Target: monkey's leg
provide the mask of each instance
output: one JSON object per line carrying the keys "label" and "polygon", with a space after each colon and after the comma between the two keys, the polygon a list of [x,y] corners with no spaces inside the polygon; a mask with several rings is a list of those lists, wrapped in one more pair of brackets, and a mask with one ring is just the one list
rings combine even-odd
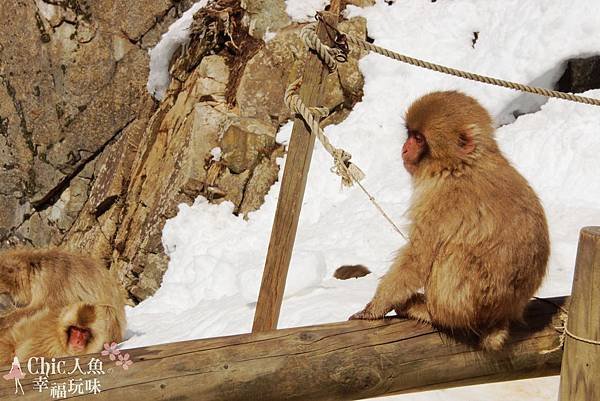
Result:
{"label": "monkey's leg", "polygon": [[398,255],[398,256],[388,272],[381,280],[373,298],[362,311],[356,313],[350,317],[351,320],[356,319],[364,319],[373,320],[382,318],[393,309],[400,308],[421,288],[423,284],[421,275],[417,265],[411,263],[406,251]]}
{"label": "monkey's leg", "polygon": [[405,317],[425,323],[431,324],[432,320],[428,308],[427,310],[425,294],[417,293],[403,306],[398,307],[394,308],[398,316]]}
{"label": "monkey's leg", "polygon": [[485,350],[492,351],[496,351],[501,349],[509,335],[509,324],[507,320],[497,326],[483,333],[480,340],[480,346]]}

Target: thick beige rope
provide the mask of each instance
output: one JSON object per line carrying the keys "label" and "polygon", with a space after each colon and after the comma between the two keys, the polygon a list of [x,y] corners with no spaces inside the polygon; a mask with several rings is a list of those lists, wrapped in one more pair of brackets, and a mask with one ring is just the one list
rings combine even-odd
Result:
{"label": "thick beige rope", "polygon": [[[429,62],[401,54],[370,43],[364,40],[337,30],[331,26],[328,27],[335,30],[340,36],[341,40],[367,51],[372,51],[395,60],[400,61],[415,66],[474,81],[521,91],[590,105],[600,106],[600,99],[591,98],[539,87],[535,87],[460,70]],[[331,48],[322,44],[316,35],[312,36],[306,35],[302,37],[308,45],[310,39],[310,47],[315,49],[331,70],[337,68],[332,64],[344,59],[340,56],[341,49]],[[316,28],[316,22],[306,26],[303,30],[314,32]]]}
{"label": "thick beige rope", "polygon": [[364,40],[348,35],[346,35],[347,41],[365,50],[372,51],[390,58],[419,67],[475,81],[530,93],[572,101],[591,105],[600,106],[600,99],[593,98],[537,87],[522,84],[481,75],[460,70],[432,63],[397,53],[370,43]]}
{"label": "thick beige rope", "polygon": [[328,67],[331,73],[337,68],[337,63],[338,61],[342,62],[346,60],[345,54],[339,49],[327,46],[321,42],[316,33],[317,24],[313,23],[307,25],[301,30],[300,35],[307,47],[316,51],[319,57]]}
{"label": "thick beige rope", "polygon": [[284,101],[288,108],[294,113],[300,114],[309,127],[310,130],[319,140],[328,153],[333,157],[334,161],[333,172],[341,177],[343,186],[352,186],[355,182],[382,215],[404,239],[408,241],[407,237],[403,233],[373,197],[360,182],[365,176],[363,172],[354,164],[350,162],[351,154],[343,150],[332,145],[320,126],[319,122],[315,115],[320,119],[327,113],[321,108],[308,108],[302,101],[300,97],[296,92],[301,84],[301,79],[298,79],[289,86],[285,92]]}

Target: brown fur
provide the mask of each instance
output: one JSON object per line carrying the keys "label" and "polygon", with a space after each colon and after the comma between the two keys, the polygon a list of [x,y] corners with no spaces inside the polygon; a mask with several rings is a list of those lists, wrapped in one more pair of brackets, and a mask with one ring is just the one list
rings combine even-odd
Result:
{"label": "brown fur", "polygon": [[352,278],[357,278],[365,276],[371,273],[369,269],[363,265],[345,265],[338,268],[334,273],[334,278],[341,280],[346,280]]}
{"label": "brown fur", "polygon": [[29,355],[50,356],[73,355],[69,348],[67,335],[68,327],[75,326],[90,330],[92,336],[85,349],[85,353],[99,352],[104,342],[122,341],[125,328],[124,293],[116,277],[100,262],[92,258],[56,249],[40,250],[21,248],[0,253],[0,304],[0,326],[2,333],[0,340],[0,362],[10,362],[15,351],[20,358]]}
{"label": "brown fur", "polygon": [[[372,301],[361,311],[351,317],[357,319],[379,319],[393,309],[412,318],[428,321],[445,328],[473,331],[481,337],[481,346],[486,349],[499,350],[508,336],[508,322],[520,319],[528,301],[539,287],[545,274],[549,251],[548,229],[543,209],[536,195],[527,182],[509,163],[499,150],[493,135],[492,121],[488,113],[475,99],[458,92],[435,92],[418,99],[408,110],[406,120],[408,131],[421,133],[427,141],[412,172],[414,194],[408,214],[412,221],[409,233],[410,241],[399,252],[388,272],[382,279]],[[425,296],[417,296],[417,291],[424,286]]]}
{"label": "brown fur", "polygon": [[[98,352],[103,349],[103,344],[122,341],[124,327],[118,311],[114,307],[107,305],[96,305],[81,303],[74,303],[59,309],[43,308],[27,318],[21,319],[0,338],[0,364],[9,364],[15,355],[21,360],[26,360],[31,357],[38,356],[52,357],[81,355]],[[72,326],[84,328],[90,331],[91,335],[86,347],[81,350],[72,348],[68,340],[68,329]]]}

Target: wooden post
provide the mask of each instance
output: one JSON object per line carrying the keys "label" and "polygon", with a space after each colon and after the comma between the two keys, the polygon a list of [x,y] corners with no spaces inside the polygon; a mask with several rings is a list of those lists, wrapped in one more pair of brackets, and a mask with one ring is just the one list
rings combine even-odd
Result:
{"label": "wooden post", "polygon": [[[310,133],[302,119],[296,117],[293,127],[276,211],[256,309],[252,332],[258,332],[276,329],[283,296],[288,269],[291,258],[304,192],[315,140],[315,136]],[[317,106],[322,96],[329,70],[313,52],[309,52],[303,73],[303,83],[299,93],[304,103],[308,106]],[[336,26],[341,7],[341,0],[332,0],[329,12],[324,13],[324,17],[331,26]],[[332,45],[326,32],[324,22],[319,22],[316,33],[323,43]]]}
{"label": "wooden post", "polygon": [[[524,316],[525,323],[513,326],[505,350],[497,352],[484,352],[473,346],[457,342],[426,325],[403,319],[346,322],[159,345],[121,351],[129,354],[133,364],[125,370],[100,354],[79,357],[83,372],[87,372],[91,357],[101,358],[105,375],[82,374],[74,369],[74,358],[65,358],[61,372],[48,374],[48,388],[41,393],[33,387],[40,375],[28,370],[26,360],[20,360],[25,376],[21,381],[25,394],[16,396],[14,380],[0,380],[0,400],[51,400],[50,389],[53,385],[91,381],[96,378],[102,391],[97,394],[67,392],[65,397],[94,401],[173,401],[190,400],[213,401],[271,401],[352,400],[379,396],[559,374],[562,350],[546,353],[540,351],[556,348],[559,338],[554,326],[560,323],[556,307],[548,302],[536,300],[531,302]],[[10,366],[0,367],[0,378],[8,373]],[[33,372],[39,371],[39,360],[33,360]],[[557,298],[550,301],[560,305],[565,298]],[[586,401],[598,401],[592,397]]]}
{"label": "wooden post", "polygon": [[[600,227],[586,227],[581,230],[574,276],[571,301],[568,318],[568,328],[570,332],[577,336],[594,341],[600,341]],[[559,396],[560,401],[585,401],[600,400],[600,344],[590,344],[566,335],[562,365]]]}

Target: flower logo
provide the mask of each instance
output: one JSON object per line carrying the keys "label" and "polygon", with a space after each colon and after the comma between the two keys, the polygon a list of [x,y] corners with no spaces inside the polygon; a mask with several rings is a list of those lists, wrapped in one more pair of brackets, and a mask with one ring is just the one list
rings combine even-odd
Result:
{"label": "flower logo", "polygon": [[117,343],[115,342],[110,343],[112,344],[106,343],[104,345],[104,349],[101,353],[101,355],[105,356],[109,356],[110,360],[114,361],[116,360],[118,355],[120,355],[120,350],[117,349]]}
{"label": "flower logo", "polygon": [[124,370],[128,370],[131,365],[133,365],[133,361],[130,360],[130,356],[128,353],[122,354],[118,348],[118,344],[114,342],[110,343],[112,344],[106,343],[104,345],[104,349],[100,354],[104,356],[109,356],[110,360],[115,361],[116,366],[121,366]]}
{"label": "flower logo", "polygon": [[124,354],[119,354],[118,357],[119,360],[115,362],[117,366],[122,366],[123,370],[128,370],[129,366],[133,365],[133,361],[129,359],[130,355],[128,353]]}

